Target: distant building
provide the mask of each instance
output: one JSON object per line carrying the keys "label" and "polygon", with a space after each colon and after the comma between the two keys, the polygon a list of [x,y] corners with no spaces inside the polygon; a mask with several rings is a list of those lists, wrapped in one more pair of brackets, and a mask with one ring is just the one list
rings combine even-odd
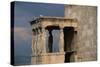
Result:
{"label": "distant building", "polygon": [[78,61],[96,61],[97,59],[97,7],[95,6],[87,6],[73,5],[65,5],[65,17],[68,18],[77,18],[78,22],[78,27],[77,36],[75,38],[76,41],[75,41],[74,45],[78,46],[75,48],[77,49],[76,52],[77,50]]}

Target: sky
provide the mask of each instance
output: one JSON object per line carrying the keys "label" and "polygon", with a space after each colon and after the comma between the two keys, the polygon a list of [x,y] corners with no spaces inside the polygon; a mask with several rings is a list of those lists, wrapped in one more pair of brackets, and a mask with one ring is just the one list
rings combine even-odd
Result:
{"label": "sky", "polygon": [[39,16],[41,15],[46,16],[53,16],[60,17],[64,17],[64,5],[60,4],[51,4],[47,3],[49,4],[44,3],[40,3],[26,2],[15,2],[14,11],[15,11],[14,14],[15,18],[14,16],[14,42],[15,56],[18,58],[15,58],[17,64],[18,62],[19,64],[22,63],[22,64],[29,63],[30,59],[27,60],[27,62],[21,63],[23,62],[23,58],[22,60],[20,59],[19,61],[18,56],[22,57],[25,56],[31,56],[32,52],[31,50],[32,40],[32,31],[31,26],[29,22],[32,21],[34,16],[38,17]]}

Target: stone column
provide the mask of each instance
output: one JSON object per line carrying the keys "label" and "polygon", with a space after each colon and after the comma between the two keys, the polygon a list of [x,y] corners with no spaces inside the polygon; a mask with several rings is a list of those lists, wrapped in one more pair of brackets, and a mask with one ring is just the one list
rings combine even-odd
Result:
{"label": "stone column", "polygon": [[60,28],[60,37],[59,44],[60,52],[64,52],[64,39],[63,28]]}
{"label": "stone column", "polygon": [[34,34],[32,40],[32,56],[36,56],[37,52],[36,50],[37,46],[37,34],[36,29],[34,29],[33,34]]}
{"label": "stone column", "polygon": [[33,30],[32,33],[33,33],[32,38],[32,47],[31,45],[32,51],[32,56],[35,55],[35,48],[34,50],[35,44],[35,30]]}
{"label": "stone column", "polygon": [[43,54],[46,53],[46,32],[45,28],[42,28],[42,36],[41,34],[42,40],[42,44],[41,42],[42,48],[42,52]]}
{"label": "stone column", "polygon": [[38,27],[37,32],[37,54],[40,55],[41,53],[41,41],[40,38],[41,40],[40,35],[40,29]]}
{"label": "stone column", "polygon": [[36,44],[37,40],[37,32],[35,28],[33,32],[33,36],[34,38],[32,40],[32,53],[31,64],[36,64],[37,62],[37,42]]}
{"label": "stone column", "polygon": [[35,43],[35,50],[37,56],[38,52],[37,51],[38,47],[37,49],[38,37],[38,33],[37,28],[35,32],[36,32],[35,38],[36,36]]}
{"label": "stone column", "polygon": [[42,34],[41,29],[38,30],[39,34],[39,38],[38,36],[39,40],[38,42],[39,44],[40,55],[42,52],[42,44],[41,46],[42,40]]}

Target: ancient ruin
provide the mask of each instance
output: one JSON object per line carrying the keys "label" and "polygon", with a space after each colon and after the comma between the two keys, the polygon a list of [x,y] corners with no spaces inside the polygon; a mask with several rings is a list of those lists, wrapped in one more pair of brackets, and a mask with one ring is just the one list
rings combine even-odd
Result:
{"label": "ancient ruin", "polygon": [[[34,64],[43,64],[60,63],[72,62],[89,61],[96,61],[97,59],[97,27],[96,29],[97,23],[97,7],[95,6],[89,6],[71,5],[65,5],[65,17],[48,17],[42,16],[44,17],[38,17],[34,19],[34,20],[30,22],[32,29],[33,34],[32,39],[32,56],[31,63]],[[54,30],[58,31],[59,34],[55,34],[56,32],[54,33]],[[56,49],[55,47],[56,45]]]}
{"label": "ancient ruin", "polygon": [[[33,34],[32,47],[32,53],[33,53],[32,57],[33,55],[32,60],[32,64],[41,64],[48,63],[46,64],[55,63],[61,63],[73,61],[76,61],[75,56],[76,51],[74,47],[72,47],[76,45],[72,44],[74,41],[73,42],[75,35],[76,33],[77,35],[77,28],[78,30],[77,21],[78,23],[77,19],[72,19],[60,17],[39,17],[35,19],[31,22]],[[57,44],[59,48],[60,49],[56,52],[53,52],[53,40],[54,42],[53,38],[52,31],[56,29],[57,31],[58,29],[60,33],[59,38],[59,44]],[[47,34],[46,29],[48,32],[49,36],[47,36]],[[47,44],[46,45],[46,40],[49,43]],[[48,40],[45,39],[48,38]]]}

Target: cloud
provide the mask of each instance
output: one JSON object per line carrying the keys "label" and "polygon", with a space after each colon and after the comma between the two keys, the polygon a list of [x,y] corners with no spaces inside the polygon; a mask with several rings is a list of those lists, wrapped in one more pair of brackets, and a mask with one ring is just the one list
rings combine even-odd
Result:
{"label": "cloud", "polygon": [[17,41],[15,40],[19,41],[22,40],[27,41],[32,38],[31,30],[29,28],[21,27],[15,27],[14,30],[14,40]]}
{"label": "cloud", "polygon": [[[32,33],[31,28],[25,27],[14,27],[14,52],[15,56],[30,56],[31,55],[31,51],[32,37]],[[19,59],[18,58],[18,60],[19,60]]]}

